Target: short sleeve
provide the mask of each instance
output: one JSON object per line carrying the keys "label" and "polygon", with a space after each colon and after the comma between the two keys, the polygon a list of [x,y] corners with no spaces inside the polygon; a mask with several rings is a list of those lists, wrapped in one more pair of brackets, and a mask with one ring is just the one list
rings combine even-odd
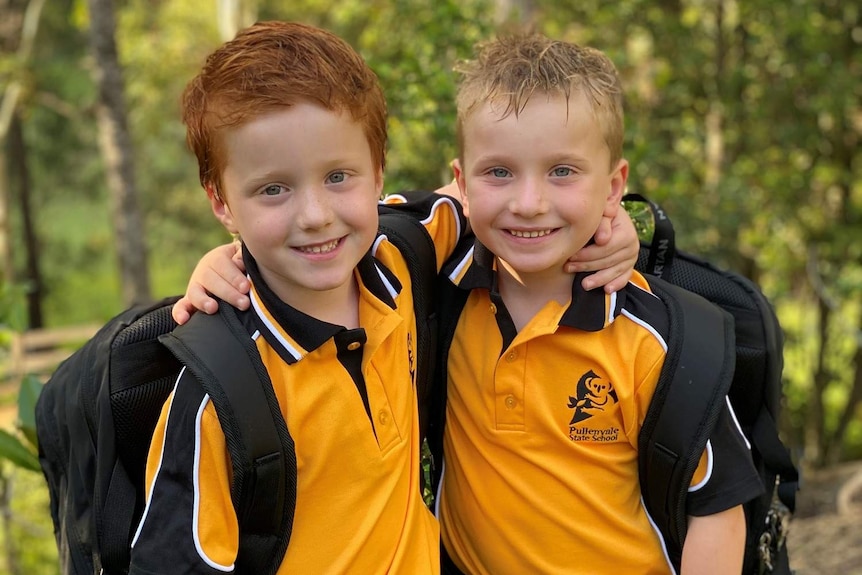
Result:
{"label": "short sleeve", "polygon": [[749,443],[738,424],[730,402],[725,397],[725,404],[719,416],[716,427],[709,440],[691,484],[687,501],[687,514],[695,516],[711,515],[745,503],[763,493],[764,488],[753,462]]}

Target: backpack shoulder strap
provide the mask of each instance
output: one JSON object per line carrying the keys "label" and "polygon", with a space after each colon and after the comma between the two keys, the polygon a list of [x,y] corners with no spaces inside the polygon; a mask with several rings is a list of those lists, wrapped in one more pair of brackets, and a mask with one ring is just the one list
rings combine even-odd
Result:
{"label": "backpack shoulder strap", "polygon": [[689,485],[723,406],[733,378],[736,351],[733,321],[730,315],[698,295],[654,278],[649,278],[650,285],[666,304],[671,328],[667,355],[654,396],[648,409],[639,437],[639,472],[642,495],[649,513],[665,537],[671,561],[679,568],[682,546],[686,532],[686,498]]}
{"label": "backpack shoulder strap", "polygon": [[296,500],[296,458],[294,444],[282,415],[265,367],[251,338],[239,320],[234,309],[224,302],[219,302],[219,312],[213,315],[195,314],[189,322],[161,338],[162,343],[194,374],[214,402],[232,460],[233,477],[232,494],[240,528],[240,549],[237,561],[237,572],[276,573],[290,540]]}
{"label": "backpack shoulder strap", "polygon": [[462,311],[470,294],[470,290],[459,288],[446,276],[441,274],[437,283],[438,296],[439,324],[438,346],[434,372],[435,378],[434,385],[436,392],[430,403],[428,442],[431,458],[431,486],[435,499],[439,499],[439,489],[443,471],[443,446],[448,386],[448,356]]}
{"label": "backpack shoulder strap", "polygon": [[437,318],[435,298],[435,287],[437,275],[436,254],[434,243],[424,226],[415,216],[381,205],[379,209],[379,230],[399,251],[406,261],[411,279],[417,334],[416,390],[419,408],[420,437],[425,437],[428,423],[428,409],[434,368],[433,359],[436,355],[437,337]]}

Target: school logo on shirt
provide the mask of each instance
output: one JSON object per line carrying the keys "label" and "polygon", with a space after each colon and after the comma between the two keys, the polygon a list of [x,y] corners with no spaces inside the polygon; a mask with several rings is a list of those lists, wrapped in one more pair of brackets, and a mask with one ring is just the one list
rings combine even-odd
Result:
{"label": "school logo on shirt", "polygon": [[616,441],[619,435],[619,428],[615,426],[602,426],[608,420],[601,415],[610,415],[614,412],[618,402],[618,398],[612,382],[599,376],[594,371],[589,370],[577,381],[576,396],[569,396],[568,407],[574,409],[574,413],[569,425],[569,436],[572,441],[595,441],[599,442]]}

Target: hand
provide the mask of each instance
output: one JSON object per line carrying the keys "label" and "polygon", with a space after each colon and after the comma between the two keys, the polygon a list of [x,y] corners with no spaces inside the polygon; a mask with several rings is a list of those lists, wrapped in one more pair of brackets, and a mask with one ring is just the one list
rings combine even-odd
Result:
{"label": "hand", "polygon": [[452,182],[435,190],[437,194],[445,195],[453,198],[460,202],[461,200],[461,193],[457,183],[454,179]]}
{"label": "hand", "polygon": [[583,280],[582,285],[587,291],[603,285],[606,293],[612,293],[621,289],[626,285],[631,277],[637,258],[640,245],[636,230],[626,211],[620,208],[612,220],[604,216],[594,237],[594,243],[583,248],[572,257],[564,267],[567,272],[597,271]]}
{"label": "hand", "polygon": [[172,307],[172,315],[175,321],[181,325],[187,322],[193,313],[199,310],[209,314],[215,313],[218,309],[218,303],[210,294],[220,298],[237,308],[243,310],[249,307],[250,301],[246,294],[250,291],[250,283],[245,276],[239,244],[226,244],[213,249],[202,257],[193,271],[185,295]]}

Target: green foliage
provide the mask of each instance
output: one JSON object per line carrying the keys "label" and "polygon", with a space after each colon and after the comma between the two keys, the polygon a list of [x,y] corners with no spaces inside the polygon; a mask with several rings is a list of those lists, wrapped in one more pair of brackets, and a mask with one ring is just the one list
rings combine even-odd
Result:
{"label": "green foliage", "polygon": [[31,450],[16,436],[0,428],[0,460],[6,460],[18,467],[37,472],[41,471],[37,458]]}
{"label": "green foliage", "polygon": [[[506,3],[528,9],[530,14],[513,11],[500,26],[494,21],[500,1],[491,0],[257,0],[257,18],[298,20],[325,26],[354,45],[378,73],[389,101],[389,146],[386,191],[435,187],[451,178],[447,163],[455,155],[454,62],[470,56],[472,45],[499,30],[519,27],[524,19],[551,36],[594,46],[607,52],[621,72],[626,93],[626,156],[631,164],[629,188],[660,202],[677,226],[677,246],[753,277],[775,305],[785,333],[785,434],[795,449],[805,446],[809,457],[817,458],[815,377],[828,382],[822,394],[824,443],[842,418],[859,365],[853,363],[862,330],[862,42],[859,3],[830,0],[716,0],[531,1]],[[87,13],[85,0],[54,0],[43,14],[31,65],[24,67],[0,55],[0,85],[12,74],[23,80],[22,112],[41,270],[44,277],[46,319],[49,326],[107,320],[121,305],[103,166],[97,143],[93,85],[87,48]],[[227,238],[200,188],[194,159],[186,149],[178,104],[183,87],[220,41],[214,0],[127,0],[116,3],[117,35],[136,159],[136,177],[145,213],[154,295],[180,293],[199,255]],[[28,378],[19,395],[20,430],[0,433],[0,482],[15,483],[13,538],[24,573],[57,573],[44,480],[34,470],[33,406],[41,384]],[[13,331],[26,327],[25,286],[0,285],[0,363]],[[842,442],[845,457],[862,457],[862,421],[858,407]],[[20,216],[13,202],[9,219],[17,277],[25,277]],[[643,238],[651,235],[652,217],[643,205],[632,217]],[[817,329],[819,301],[825,301],[833,312],[823,341]],[[825,351],[822,372],[817,361],[821,348]]]}
{"label": "green foliage", "polygon": [[13,432],[0,428],[0,462],[6,461],[19,468],[37,472],[41,472],[37,456],[37,442],[35,430],[35,403],[42,388],[41,382],[33,376],[25,376],[22,381],[18,395],[18,419]]}
{"label": "green foliage", "polygon": [[624,207],[632,221],[641,241],[651,242],[655,228],[654,218],[649,206],[642,202],[623,202]]}
{"label": "green foliage", "polygon": [[[53,528],[49,511],[48,491],[43,476],[38,474],[0,462],[0,490],[7,492],[10,504],[6,510],[8,522],[4,524],[8,529],[0,529],[0,545],[5,551],[0,556],[0,575],[10,575],[21,573],[29,575],[56,575],[60,572],[57,549],[53,535]],[[14,549],[17,570],[13,572],[8,567],[10,549]]]}
{"label": "green foliage", "polygon": [[44,386],[39,379],[32,375],[26,375],[22,380],[18,396],[18,427],[25,439],[35,451],[38,447],[38,441],[36,435],[35,411],[36,403]]}
{"label": "green foliage", "polygon": [[[494,21],[503,3],[492,0],[299,0],[291,3],[257,0],[257,18],[299,20],[327,27],[354,45],[377,71],[388,97],[390,117],[386,193],[406,188],[433,188],[449,179],[448,161],[455,155],[453,63],[470,56],[472,44],[500,30],[520,27],[528,17],[533,27],[559,38],[595,46],[609,53],[621,72],[626,93],[627,126],[625,152],[631,164],[629,188],[658,201],[674,218],[680,247],[754,278],[775,304],[787,332],[788,414],[795,438],[802,439],[821,345],[827,349],[826,432],[839,421],[857,366],[852,364],[862,289],[862,137],[860,9],[853,3],[830,0],[753,1],[643,0],[507,3],[517,7],[501,25]],[[93,106],[96,92],[88,72],[85,1],[59,0],[44,14],[32,66],[14,73],[25,76],[24,121],[46,292],[45,312],[50,325],[108,319],[120,305],[102,166],[97,147]],[[154,294],[180,293],[199,254],[228,238],[214,220],[198,182],[195,161],[185,148],[178,107],[181,91],[208,53],[220,43],[215,2],[129,0],[117,4],[118,38],[137,161],[137,178],[147,219]],[[826,297],[836,319],[821,343],[811,310]],[[0,60],[0,77],[15,69],[9,59]],[[12,210],[13,235],[20,238],[20,221]],[[851,425],[847,438],[860,436]]]}
{"label": "green foliage", "polygon": [[4,349],[8,347],[12,332],[20,331],[26,327],[27,323],[26,310],[24,304],[25,287],[20,285],[10,284],[0,279],[0,349]]}

